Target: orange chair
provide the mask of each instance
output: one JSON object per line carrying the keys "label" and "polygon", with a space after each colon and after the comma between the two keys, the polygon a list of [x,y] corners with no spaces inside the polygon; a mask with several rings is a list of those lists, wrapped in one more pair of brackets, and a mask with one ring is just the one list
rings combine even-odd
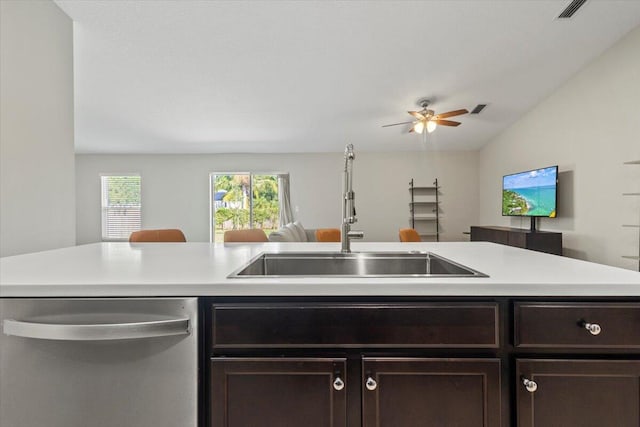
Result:
{"label": "orange chair", "polygon": [[404,228],[399,230],[399,236],[400,242],[420,242],[422,241],[418,233],[415,229],[411,228]]}
{"label": "orange chair", "polygon": [[228,242],[232,243],[237,242],[268,242],[267,236],[262,229],[248,229],[244,230],[229,230],[224,233],[224,243]]}
{"label": "orange chair", "polygon": [[341,242],[341,231],[336,228],[327,228],[323,229],[317,229],[315,232],[316,242]]}
{"label": "orange chair", "polygon": [[157,230],[142,230],[131,233],[128,241],[134,243],[137,242],[186,242],[185,236],[181,230],[177,229],[159,229]]}

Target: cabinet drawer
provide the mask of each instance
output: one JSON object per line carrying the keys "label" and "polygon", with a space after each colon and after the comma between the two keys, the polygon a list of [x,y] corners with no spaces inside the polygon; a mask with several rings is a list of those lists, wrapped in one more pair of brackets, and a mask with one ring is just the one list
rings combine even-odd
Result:
{"label": "cabinet drawer", "polygon": [[515,331],[515,338],[514,343],[516,347],[578,348],[640,348],[640,303],[516,303],[514,307]]}
{"label": "cabinet drawer", "polygon": [[492,303],[439,303],[414,305],[404,304],[332,304],[328,305],[304,304],[298,306],[271,304],[267,305],[253,304],[213,304],[212,345],[214,349],[251,348],[365,348],[376,347],[445,348],[497,348],[499,344],[498,325],[498,304]]}

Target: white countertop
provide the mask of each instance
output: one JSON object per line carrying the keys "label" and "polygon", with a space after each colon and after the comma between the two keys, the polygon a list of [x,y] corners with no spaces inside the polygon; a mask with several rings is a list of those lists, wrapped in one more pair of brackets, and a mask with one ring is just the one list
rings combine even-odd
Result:
{"label": "white countertop", "polygon": [[623,269],[485,242],[395,243],[352,242],[352,251],[403,251],[412,250],[429,251],[489,275],[485,278],[277,278],[227,279],[229,274],[262,252],[307,251],[339,252],[340,243],[276,243],[254,244],[164,243],[99,243],[16,256],[0,258],[0,297],[76,297],[155,296],[568,296],[640,296],[640,273]]}

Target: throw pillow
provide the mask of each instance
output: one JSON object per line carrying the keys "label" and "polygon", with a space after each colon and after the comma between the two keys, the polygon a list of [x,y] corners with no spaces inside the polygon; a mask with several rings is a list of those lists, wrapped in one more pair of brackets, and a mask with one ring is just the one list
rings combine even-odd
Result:
{"label": "throw pillow", "polygon": [[278,230],[282,235],[283,237],[283,242],[293,242],[297,241],[297,235],[294,231],[289,228],[285,226],[285,227],[282,228]]}
{"label": "throw pillow", "polygon": [[295,223],[290,223],[286,225],[285,225],[284,229],[290,231],[294,238],[293,242],[294,241],[298,242],[302,241],[302,237],[299,232],[297,228],[294,224]]}

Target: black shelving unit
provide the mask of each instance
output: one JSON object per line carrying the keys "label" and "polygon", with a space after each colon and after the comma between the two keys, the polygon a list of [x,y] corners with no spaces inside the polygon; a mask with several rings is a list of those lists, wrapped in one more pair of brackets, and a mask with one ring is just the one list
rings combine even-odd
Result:
{"label": "black shelving unit", "polygon": [[[638,270],[640,273],[640,214],[639,217],[639,222],[636,224],[623,224],[623,227],[634,228],[638,228],[638,255],[623,255],[623,258],[630,259],[638,261]],[[631,192],[629,193],[623,193],[622,196],[640,196],[640,192]],[[640,165],[640,160],[634,160],[636,161],[625,162],[624,165]]]}
{"label": "black shelving unit", "polygon": [[[410,216],[410,222],[411,228],[416,229],[421,237],[434,238],[439,241],[440,228],[439,223],[440,215],[439,202],[439,185],[437,177],[431,186],[416,186],[412,178],[409,184],[409,188],[411,199],[409,204]],[[433,226],[426,232],[423,227],[415,226],[422,222],[433,223]],[[424,199],[426,196],[428,200]]]}

